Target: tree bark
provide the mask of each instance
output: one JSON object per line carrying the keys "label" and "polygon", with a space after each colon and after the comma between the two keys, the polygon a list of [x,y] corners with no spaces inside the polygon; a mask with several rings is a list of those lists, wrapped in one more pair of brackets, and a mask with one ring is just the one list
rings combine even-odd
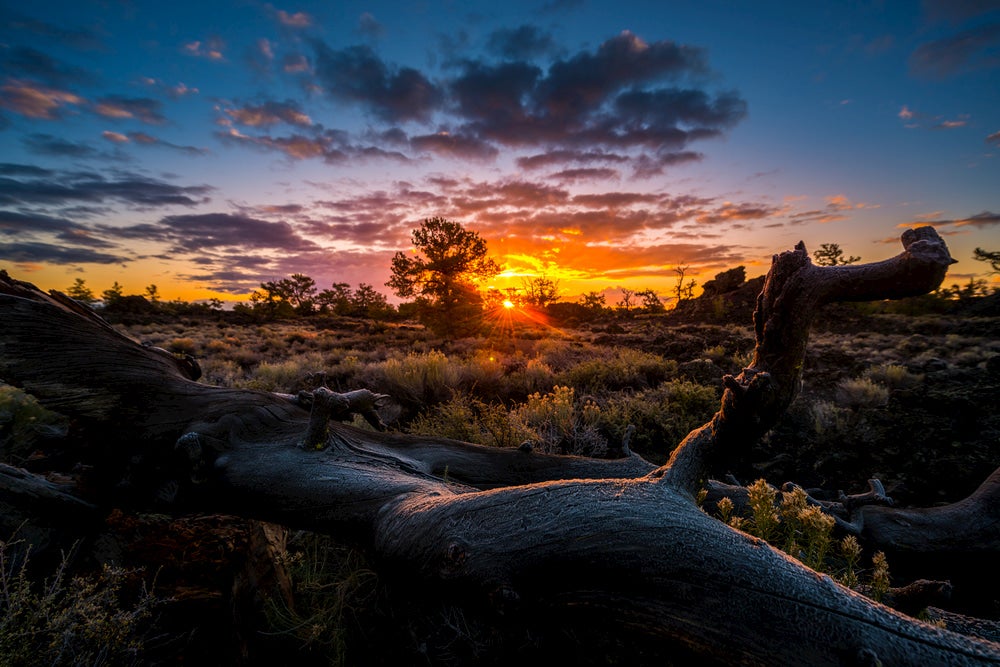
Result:
{"label": "tree bark", "polygon": [[[441,439],[365,431],[328,420],[332,414],[369,410],[373,395],[313,395],[311,399],[205,386],[192,381],[181,365],[120,335],[89,312],[59,295],[44,295],[29,285],[0,276],[0,377],[29,391],[46,405],[74,417],[90,429],[91,457],[105,484],[85,499],[103,507],[157,503],[188,511],[222,511],[360,539],[382,563],[416,581],[459,595],[478,595],[497,604],[553,610],[583,609],[638,632],[665,649],[680,643],[705,656],[740,664],[998,664],[1000,645],[942,630],[891,610],[835,583],[767,545],[704,514],[692,499],[709,472],[744,454],[750,444],[771,426],[797,393],[810,320],[818,307],[829,301],[896,297],[924,292],[939,285],[951,260],[943,241],[929,227],[903,233],[904,253],[888,261],[854,267],[815,267],[802,245],[775,257],[755,314],[757,345],[752,364],[738,376],[728,378],[720,412],[685,439],[665,466],[655,468],[636,456],[604,461],[487,448]],[[863,509],[864,531],[877,532],[878,508]],[[995,512],[969,530],[997,530]]]}

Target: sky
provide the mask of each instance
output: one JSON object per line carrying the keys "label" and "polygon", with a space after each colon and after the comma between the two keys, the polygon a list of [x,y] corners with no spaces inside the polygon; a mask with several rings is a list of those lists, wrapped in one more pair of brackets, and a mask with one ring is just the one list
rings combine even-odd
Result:
{"label": "sky", "polygon": [[122,0],[0,2],[0,269],[46,289],[66,290],[79,277],[98,294],[116,281],[131,295],[155,283],[162,298],[242,300],[262,282],[304,272],[322,288],[336,282],[371,284],[385,295],[393,253],[412,250],[411,233],[425,218],[443,216],[479,233],[505,271],[491,284],[510,288],[536,276],[557,280],[565,297],[624,288],[671,293],[681,267],[700,283],[740,264],[750,276],[765,274],[772,256],[803,241],[810,252],[829,242],[869,262],[900,253],[899,236],[906,227],[932,223],[944,236],[956,260],[945,284],[983,278],[1000,284],[973,255],[974,247],[1000,251],[1000,0],[753,2],[596,0],[405,2],[206,0],[157,3]]}

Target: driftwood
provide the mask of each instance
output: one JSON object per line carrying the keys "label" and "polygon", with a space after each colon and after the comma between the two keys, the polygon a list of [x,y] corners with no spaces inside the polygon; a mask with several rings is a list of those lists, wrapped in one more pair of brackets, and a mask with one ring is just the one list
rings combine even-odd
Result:
{"label": "driftwood", "polygon": [[[1000,645],[928,625],[859,595],[750,536],[727,526],[698,509],[694,496],[707,478],[744,456],[751,444],[772,426],[797,393],[810,322],[819,307],[830,301],[894,298],[923,293],[940,285],[951,259],[944,243],[931,227],[903,233],[904,252],[891,260],[862,266],[816,267],[803,247],[775,256],[755,313],[757,345],[752,363],[737,377],[727,377],[720,412],[681,442],[668,463],[657,469],[634,454],[615,460],[596,460],[481,447],[449,440],[358,430],[330,418],[352,411],[372,417],[378,396],[365,391],[342,395],[319,391],[307,398],[207,386],[193,381],[184,365],[131,341],[64,296],[0,276],[0,379],[19,386],[87,429],[87,478],[79,480],[84,507],[157,506],[186,511],[225,512],[359,539],[385,567],[437,590],[527,609],[584,611],[631,630],[665,652],[680,644],[707,658],[737,664],[998,664]],[[841,523],[876,544],[887,540],[907,550],[908,540],[928,543],[928,550],[953,548],[955,538],[997,557],[997,474],[971,499],[947,508],[900,515],[892,507],[853,506]],[[934,542],[935,531],[952,532],[950,545]],[[7,478],[0,475],[0,497],[9,498]]]}

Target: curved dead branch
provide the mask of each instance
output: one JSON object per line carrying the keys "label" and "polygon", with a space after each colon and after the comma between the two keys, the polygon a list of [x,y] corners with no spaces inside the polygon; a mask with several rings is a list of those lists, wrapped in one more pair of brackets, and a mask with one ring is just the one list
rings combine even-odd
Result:
{"label": "curved dead branch", "polygon": [[[718,462],[737,456],[774,423],[797,393],[810,320],[819,306],[832,300],[897,297],[937,287],[951,261],[943,241],[929,227],[904,233],[904,253],[879,264],[835,268],[813,267],[803,246],[775,257],[755,314],[757,345],[752,365],[727,383],[720,412],[684,440],[666,466],[656,469],[635,455],[612,462],[486,448],[442,439],[362,431],[331,419],[351,409],[351,398],[320,391],[304,402],[297,397],[211,387],[192,382],[180,369],[62,301],[0,276],[0,378],[22,386],[48,405],[89,423],[93,437],[106,439],[101,464],[130,483],[132,496],[109,492],[95,503],[142,502],[141,489],[169,488],[154,495],[178,508],[229,512],[361,539],[391,569],[435,587],[541,609],[584,609],[643,633],[653,645],[681,643],[704,655],[742,664],[998,664],[1000,646],[921,623],[848,590],[760,541],[708,517],[692,500],[698,485]],[[863,507],[864,531],[878,521],[878,508]]]}

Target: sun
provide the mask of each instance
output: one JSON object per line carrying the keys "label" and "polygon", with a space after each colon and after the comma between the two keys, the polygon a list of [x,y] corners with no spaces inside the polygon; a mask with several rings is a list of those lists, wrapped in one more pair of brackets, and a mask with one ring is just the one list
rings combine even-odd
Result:
{"label": "sun", "polygon": [[505,309],[510,309],[514,308],[515,304],[511,301],[509,300],[504,300],[502,304]]}

